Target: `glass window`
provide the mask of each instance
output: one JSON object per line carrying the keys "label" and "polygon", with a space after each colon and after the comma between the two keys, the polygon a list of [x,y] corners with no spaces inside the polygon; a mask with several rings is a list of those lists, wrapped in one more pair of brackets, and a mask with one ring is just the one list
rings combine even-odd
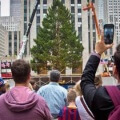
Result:
{"label": "glass window", "polygon": [[47,0],[43,0],[43,4],[47,4]]}
{"label": "glass window", "polygon": [[24,23],[24,35],[26,33],[27,27],[27,23]]}
{"label": "glass window", "polygon": [[71,16],[71,20],[74,24],[75,20],[75,15],[73,13]]}
{"label": "glass window", "polygon": [[37,14],[40,14],[40,9],[37,9]]}
{"label": "glass window", "polygon": [[40,23],[40,16],[38,16],[37,19],[37,23]]}
{"label": "glass window", "polygon": [[39,31],[40,25],[37,25],[37,34]]}
{"label": "glass window", "polygon": [[12,45],[10,41],[9,43],[9,47],[13,46]]}
{"label": "glass window", "polygon": [[14,34],[14,40],[17,40],[17,31],[15,31]]}
{"label": "glass window", "polygon": [[74,4],[74,0],[71,0],[71,4]]}
{"label": "glass window", "polygon": [[71,8],[71,13],[75,13],[75,7],[73,5]]}
{"label": "glass window", "polygon": [[82,19],[80,18],[78,18],[78,22],[82,22]]}
{"label": "glass window", "polygon": [[25,15],[24,17],[24,21],[27,21],[27,17]]}
{"label": "glass window", "polygon": [[12,33],[13,32],[9,31],[9,40],[12,40]]}
{"label": "glass window", "polygon": [[27,9],[24,9],[24,13],[27,13]]}
{"label": "glass window", "polygon": [[27,5],[27,0],[24,0],[24,5]]}
{"label": "glass window", "polygon": [[82,40],[82,26],[80,27],[78,27],[78,35],[80,39],[81,42]]}
{"label": "glass window", "polygon": [[46,14],[47,13],[47,9],[43,9],[43,13]]}
{"label": "glass window", "polygon": [[81,13],[81,9],[79,7],[78,9],[78,13]]}
{"label": "glass window", "polygon": [[62,3],[65,4],[65,0],[61,0]]}
{"label": "glass window", "polygon": [[12,50],[9,50],[9,55],[12,55]]}
{"label": "glass window", "polygon": [[81,0],[78,0],[78,4],[81,4]]}

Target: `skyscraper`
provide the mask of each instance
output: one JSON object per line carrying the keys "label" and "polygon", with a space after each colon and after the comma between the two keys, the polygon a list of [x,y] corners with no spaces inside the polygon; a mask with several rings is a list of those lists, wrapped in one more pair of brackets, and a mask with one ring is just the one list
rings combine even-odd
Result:
{"label": "skyscraper", "polygon": [[10,0],[10,16],[12,16],[17,20],[15,21],[20,21],[21,19],[21,0]]}
{"label": "skyscraper", "polygon": [[107,0],[108,14],[108,23],[111,23],[115,24],[115,28],[117,37],[117,44],[120,43],[120,0],[113,0],[115,1],[111,0]]}
{"label": "skyscraper", "polygon": [[1,15],[1,0],[0,2],[0,17]]}

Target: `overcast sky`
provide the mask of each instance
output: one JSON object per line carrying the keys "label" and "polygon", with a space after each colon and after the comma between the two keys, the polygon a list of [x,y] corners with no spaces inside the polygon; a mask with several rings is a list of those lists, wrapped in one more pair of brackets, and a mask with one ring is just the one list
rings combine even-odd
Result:
{"label": "overcast sky", "polygon": [[10,4],[9,6],[10,0],[0,0],[1,2],[1,16],[9,16],[10,12]]}

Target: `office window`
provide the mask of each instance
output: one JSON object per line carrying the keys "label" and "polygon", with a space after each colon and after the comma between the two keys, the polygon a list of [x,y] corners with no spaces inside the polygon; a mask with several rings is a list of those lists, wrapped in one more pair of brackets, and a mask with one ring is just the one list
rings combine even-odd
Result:
{"label": "office window", "polygon": [[27,5],[27,0],[24,0],[24,5]]}
{"label": "office window", "polygon": [[43,4],[47,4],[47,0],[43,0]]}
{"label": "office window", "polygon": [[62,3],[65,4],[65,0],[61,0]]}
{"label": "office window", "polygon": [[81,8],[78,8],[78,13],[81,13]]}
{"label": "office window", "polygon": [[9,31],[9,41],[12,40],[12,33],[13,32]]}
{"label": "office window", "polygon": [[27,16],[24,16],[24,21],[27,21]]}
{"label": "office window", "polygon": [[80,18],[78,18],[78,22],[82,22],[82,19]]}
{"label": "office window", "polygon": [[27,13],[27,9],[24,9],[24,13]]}
{"label": "office window", "polygon": [[40,23],[40,16],[38,16],[37,19],[37,23]]}
{"label": "office window", "polygon": [[12,50],[9,50],[9,55],[12,55]]}
{"label": "office window", "polygon": [[71,8],[71,13],[75,13],[75,7],[73,5]]}
{"label": "office window", "polygon": [[17,31],[15,31],[14,34],[14,40],[17,40]]}
{"label": "office window", "polygon": [[80,27],[78,27],[78,35],[81,42],[82,40],[82,26]]}
{"label": "office window", "polygon": [[16,56],[17,52],[17,42],[14,42],[14,53]]}
{"label": "office window", "polygon": [[47,9],[43,9],[43,13],[46,14],[47,13]]}
{"label": "office window", "polygon": [[27,23],[24,23],[24,35],[26,33],[27,27]]}
{"label": "office window", "polygon": [[37,14],[40,14],[40,9],[37,9]]}
{"label": "office window", "polygon": [[73,13],[71,16],[71,20],[74,24],[75,22],[75,15]]}
{"label": "office window", "polygon": [[12,47],[12,43],[10,41],[9,43],[9,47]]}
{"label": "office window", "polygon": [[81,4],[81,0],[78,0],[78,4]]}
{"label": "office window", "polygon": [[71,4],[74,4],[74,0],[71,0]]}

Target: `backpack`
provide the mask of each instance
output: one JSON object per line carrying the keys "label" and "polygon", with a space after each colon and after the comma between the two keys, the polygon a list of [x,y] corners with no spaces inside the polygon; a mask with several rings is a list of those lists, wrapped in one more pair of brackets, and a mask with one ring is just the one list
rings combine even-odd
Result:
{"label": "backpack", "polygon": [[120,120],[120,90],[115,86],[107,86],[105,87],[110,97],[111,98],[115,108],[114,107],[113,111],[111,111],[108,117],[108,120]]}

